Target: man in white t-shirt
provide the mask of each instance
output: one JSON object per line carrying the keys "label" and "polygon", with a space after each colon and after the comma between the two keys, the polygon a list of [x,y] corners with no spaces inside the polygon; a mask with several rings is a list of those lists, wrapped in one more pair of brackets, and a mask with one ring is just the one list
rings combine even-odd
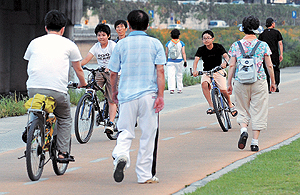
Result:
{"label": "man in white t-shirt", "polygon": [[28,61],[28,67],[27,72],[28,74],[27,87],[29,98],[33,97],[37,93],[53,97],[57,101],[57,106],[54,111],[54,113],[57,119],[57,147],[59,152],[58,159],[59,162],[63,162],[74,161],[74,158],[68,153],[71,136],[72,119],[71,116],[69,96],[67,92],[68,78],[70,64],[70,60],[79,80],[79,84],[78,87],[86,86],[87,84],[84,77],[84,73],[79,62],[82,58],[79,50],[75,43],[68,39],[62,36],[64,32],[67,20],[63,13],[56,10],[50,10],[45,17],[45,29],[47,33],[46,35],[39,37],[31,41],[24,55],[24,59]]}
{"label": "man in white t-shirt", "polygon": [[111,56],[111,54],[116,44],[114,41],[110,40],[110,35],[111,31],[109,26],[105,24],[98,24],[95,29],[95,33],[97,37],[98,41],[89,51],[89,52],[85,58],[80,62],[82,66],[86,64],[95,56],[97,60],[99,67],[104,67],[106,71],[102,72],[97,72],[96,75],[96,79],[97,83],[101,88],[105,85],[105,97],[107,98],[109,105],[109,122],[106,124],[105,129],[105,133],[113,133],[115,127],[114,120],[116,115],[117,107],[116,103],[112,100],[112,91],[110,79],[110,72],[107,66]]}

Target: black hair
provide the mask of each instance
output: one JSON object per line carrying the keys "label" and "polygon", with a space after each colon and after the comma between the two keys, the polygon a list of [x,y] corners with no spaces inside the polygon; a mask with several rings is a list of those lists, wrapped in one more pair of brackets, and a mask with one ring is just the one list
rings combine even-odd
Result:
{"label": "black hair", "polygon": [[117,20],[114,25],[115,30],[116,28],[119,24],[123,24],[125,27],[126,29],[127,27],[127,22],[124,20]]}
{"label": "black hair", "polygon": [[171,38],[174,39],[179,39],[180,31],[177,29],[173,29],[170,34],[171,34]]}
{"label": "black hair", "polygon": [[127,19],[130,25],[133,30],[147,30],[147,29],[149,22],[149,17],[144,11],[140,10],[133,10],[128,14]]}
{"label": "black hair", "polygon": [[55,31],[57,32],[61,30],[62,28],[66,26],[67,22],[67,20],[64,14],[61,12],[57,10],[50,10],[46,15],[44,19],[46,28],[49,30]]}
{"label": "black hair", "polygon": [[210,30],[205,30],[202,34],[202,39],[205,33],[206,34],[212,35],[211,36],[213,39],[214,37],[214,33]]}
{"label": "black hair", "polygon": [[249,16],[244,18],[242,22],[243,30],[244,33],[247,34],[256,34],[251,30],[255,30],[259,28],[260,23],[259,19],[255,17],[252,15]]}
{"label": "black hair", "polygon": [[95,28],[95,33],[97,36],[98,32],[102,32],[106,33],[109,38],[110,38],[111,31],[109,26],[105,24],[98,24]]}

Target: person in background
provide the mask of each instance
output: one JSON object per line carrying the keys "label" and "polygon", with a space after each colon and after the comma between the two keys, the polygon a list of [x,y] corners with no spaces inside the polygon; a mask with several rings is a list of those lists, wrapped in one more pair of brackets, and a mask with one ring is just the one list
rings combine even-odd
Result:
{"label": "person in background", "polygon": [[[238,81],[238,70],[237,65],[243,57],[237,42],[233,43],[229,51],[231,58],[229,65],[228,78],[228,93],[231,94],[233,90],[232,79],[234,79],[234,91],[236,100],[237,108],[239,112],[237,119],[238,124],[241,126],[241,132],[238,144],[238,149],[243,149],[245,148],[248,136],[247,128],[251,120],[252,123],[252,130],[253,136],[250,147],[252,151],[259,151],[258,142],[260,131],[266,130],[267,126],[268,106],[268,86],[266,80],[266,75],[263,67],[263,60],[265,61],[271,81],[270,91],[274,92],[276,88],[273,69],[273,65],[270,58],[271,50],[266,42],[261,41],[261,42],[255,52],[254,56],[256,64],[256,69],[258,72],[257,81],[251,84],[243,84]],[[246,54],[249,54],[255,46],[258,41],[256,34],[260,33],[259,19],[253,16],[244,17],[240,30],[246,34],[240,41],[243,48]]]}
{"label": "person in background", "polygon": [[[129,24],[130,33],[126,38],[119,41],[113,52],[108,66],[111,71],[111,80],[113,92],[113,97],[114,101],[119,103],[119,119],[117,123],[117,127],[120,132],[117,139],[117,143],[112,153],[113,158],[114,170],[113,177],[116,182],[121,182],[124,178],[125,169],[130,167],[130,148],[132,140],[135,138],[135,124],[138,116],[139,118],[139,124],[142,134],[140,138],[140,142],[136,165],[136,170],[138,183],[156,183],[160,182],[156,176],[156,161],[158,137],[158,113],[164,108],[164,89],[165,85],[164,70],[164,66],[166,62],[166,58],[163,46],[159,40],[150,36],[145,33],[149,24],[149,19],[148,14],[141,10],[134,10],[129,13],[127,17]],[[122,71],[118,87],[117,88],[118,72]]]}
{"label": "person in background", "polygon": [[[214,68],[221,65],[222,68],[226,68],[229,57],[225,49],[222,45],[217,43],[213,43],[214,41],[214,34],[211,30],[207,30],[202,33],[202,38],[204,45],[198,48],[197,53],[196,51],[193,67],[193,76],[198,76],[197,66],[201,57],[203,61],[203,70],[206,71],[212,70]],[[227,92],[226,81],[226,77],[223,76],[225,70],[219,70],[222,72],[217,72],[213,74],[213,76],[221,92],[227,100],[229,105],[231,114],[235,117],[238,113],[234,106],[228,93]],[[204,74],[201,78],[201,84],[203,93],[209,105],[209,107],[206,112],[208,114],[214,114],[215,112],[214,110],[210,92],[211,88],[211,81],[210,77]],[[222,56],[226,60],[222,63]]]}
{"label": "person in background", "polygon": [[95,28],[95,33],[97,37],[98,41],[89,51],[89,52],[85,58],[81,61],[81,66],[85,65],[95,56],[97,60],[100,69],[101,67],[105,68],[105,72],[97,72],[96,75],[96,79],[97,83],[101,88],[105,85],[105,96],[108,100],[109,108],[109,122],[106,124],[105,129],[105,133],[113,133],[115,126],[114,122],[113,122],[115,118],[117,110],[117,105],[112,99],[112,92],[110,78],[110,72],[107,66],[111,56],[111,54],[116,44],[114,41],[110,40],[109,41],[110,37],[111,31],[109,26],[105,24],[98,24]]}
{"label": "person in background", "polygon": [[57,104],[54,113],[57,119],[57,142],[58,156],[57,161],[63,163],[71,161],[75,161],[73,156],[68,153],[71,137],[72,119],[70,105],[70,99],[67,90],[70,60],[79,80],[79,88],[87,85],[82,67],[80,65],[80,61],[82,58],[79,50],[75,43],[68,39],[62,36],[64,33],[65,27],[67,23],[67,19],[64,14],[56,10],[51,10],[46,15],[44,20],[45,24],[46,35],[36,38],[30,42],[23,59],[28,60],[28,65],[27,74],[28,72],[27,88],[29,97],[31,98],[37,93],[53,97]]}
{"label": "person in background", "polygon": [[115,41],[116,43],[120,40],[126,37],[126,32],[128,29],[128,27],[126,26],[128,26],[126,21],[122,20],[117,20],[114,25],[114,27],[118,35],[117,39]]}
{"label": "person in background", "polygon": [[[279,31],[275,29],[275,22],[277,21],[272,18],[267,18],[266,21],[266,25],[267,29],[266,29],[259,35],[258,39],[264,41],[268,44],[270,48],[272,53],[271,56],[271,60],[273,64],[274,74],[275,78],[276,88],[275,92],[279,92],[280,74],[280,69],[279,67],[280,63],[283,59],[283,38],[280,32]],[[266,64],[264,62],[264,66],[265,72],[267,76],[268,88],[270,88],[270,77],[268,73],[266,68]],[[271,93],[271,91],[268,92]],[[280,50],[280,55],[279,53]]]}
{"label": "person in background", "polygon": [[[187,68],[187,63],[185,49],[185,44],[179,39],[180,33],[181,32],[177,29],[173,29],[170,34],[172,39],[166,43],[166,55],[168,59],[167,65],[168,79],[168,88],[170,92],[170,94],[174,94],[176,84],[175,79],[177,83],[177,93],[181,94],[182,93],[183,85],[182,80],[183,70],[183,66]],[[178,53],[175,59],[172,58],[170,52],[173,52],[171,51],[170,51],[173,46],[177,48],[176,49],[175,52],[179,52]],[[175,78],[175,74],[176,76],[176,80]]]}

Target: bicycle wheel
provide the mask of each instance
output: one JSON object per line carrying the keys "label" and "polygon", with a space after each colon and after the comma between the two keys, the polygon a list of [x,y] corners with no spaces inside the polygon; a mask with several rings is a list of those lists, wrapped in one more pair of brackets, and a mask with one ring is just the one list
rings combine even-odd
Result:
{"label": "bicycle wheel", "polygon": [[94,115],[95,115],[92,97],[91,95],[86,93],[81,98],[78,103],[75,115],[75,134],[78,142],[82,144],[88,142],[91,137],[93,131],[94,123]]}
{"label": "bicycle wheel", "polygon": [[115,126],[114,129],[113,133],[106,133],[107,137],[111,140],[116,140],[118,136],[117,122],[119,117],[119,110],[117,106],[117,110],[116,115],[114,121]]}
{"label": "bicycle wheel", "polygon": [[29,178],[33,181],[37,181],[41,177],[43,170],[45,157],[43,149],[43,146],[45,142],[44,131],[44,125],[40,118],[33,120],[31,125],[27,136],[26,153],[26,163],[27,171]]}
{"label": "bicycle wheel", "polygon": [[[52,140],[50,148],[51,154],[52,163],[54,172],[57,174],[55,175],[62,175],[66,172],[69,162],[65,163],[59,163],[57,160],[58,152],[56,144],[57,142],[57,135],[53,136],[53,140]],[[71,148],[71,140],[70,138],[69,150],[69,154],[70,154]]]}
{"label": "bicycle wheel", "polygon": [[[229,128],[228,123],[228,118],[229,120],[228,114],[226,118],[226,112],[224,108],[224,102],[222,97],[218,89],[214,88],[211,91],[212,100],[214,108],[216,113],[217,119],[220,125],[220,126],[224,132],[227,132]],[[222,104],[223,102],[223,106]]]}
{"label": "bicycle wheel", "polygon": [[227,120],[228,125],[228,129],[231,129],[232,127],[229,115],[230,110],[229,109],[229,105],[226,98],[225,98],[223,94],[221,94],[224,104],[225,113],[224,111],[225,115],[225,116]]}

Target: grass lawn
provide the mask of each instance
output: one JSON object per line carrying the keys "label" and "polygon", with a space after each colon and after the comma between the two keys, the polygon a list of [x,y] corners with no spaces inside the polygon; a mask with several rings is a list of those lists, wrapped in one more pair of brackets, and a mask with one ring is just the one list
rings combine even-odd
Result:
{"label": "grass lawn", "polygon": [[270,194],[275,195],[300,194],[300,139],[297,139],[290,144],[275,150],[258,155],[255,159],[228,173],[215,180],[208,183],[203,187],[199,188],[194,192],[188,194],[193,195],[198,195],[203,194],[207,195],[218,194],[230,195],[235,194]]}

